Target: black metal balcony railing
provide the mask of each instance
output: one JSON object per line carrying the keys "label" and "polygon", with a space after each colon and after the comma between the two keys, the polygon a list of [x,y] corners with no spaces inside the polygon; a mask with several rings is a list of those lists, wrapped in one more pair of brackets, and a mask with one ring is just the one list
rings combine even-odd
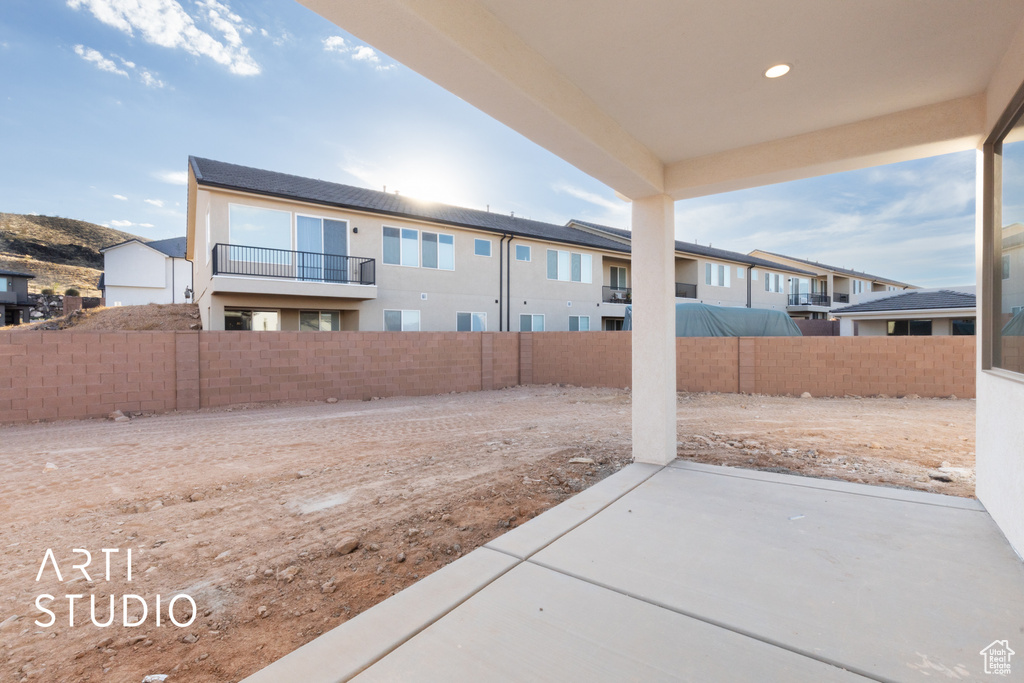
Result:
{"label": "black metal balcony railing", "polygon": [[371,258],[356,257],[217,243],[213,251],[213,275],[235,275],[277,278],[316,282],[375,285],[375,260]]}
{"label": "black metal balcony railing", "polygon": [[820,306],[829,307],[832,301],[828,295],[817,293],[797,293],[789,295],[788,306]]}
{"label": "black metal balcony railing", "polygon": [[614,303],[631,304],[631,288],[602,286],[602,301],[605,303]]}
{"label": "black metal balcony railing", "polygon": [[678,298],[690,298],[697,299],[697,287],[695,284],[681,283],[677,282],[675,285],[675,296]]}
{"label": "black metal balcony railing", "polygon": [[833,298],[836,303],[849,303],[849,295],[844,293],[834,293]]}

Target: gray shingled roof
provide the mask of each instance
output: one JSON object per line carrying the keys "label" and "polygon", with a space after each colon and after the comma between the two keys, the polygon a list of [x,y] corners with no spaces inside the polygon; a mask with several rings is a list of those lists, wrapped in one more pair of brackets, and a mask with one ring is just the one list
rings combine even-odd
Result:
{"label": "gray shingled roof", "polygon": [[361,210],[398,217],[421,219],[443,224],[523,237],[528,237],[618,252],[629,252],[629,247],[619,242],[569,227],[500,214],[430,202],[424,202],[394,194],[331,182],[307,178],[190,156],[189,163],[199,185],[243,191],[286,199],[300,200],[333,207]]}
{"label": "gray shingled roof", "polygon": [[185,258],[186,254],[187,239],[183,236],[161,240],[146,242],[145,245],[151,247],[173,258]]}
{"label": "gray shingled roof", "polygon": [[11,276],[31,278],[35,278],[36,276],[32,274],[28,273],[13,271],[4,270],[0,270],[0,276]]}
{"label": "gray shingled roof", "polygon": [[[762,268],[807,275],[815,275],[810,272],[745,254],[682,241],[675,241],[675,248],[677,252],[687,253],[707,258],[735,261]],[[601,231],[627,239],[631,239],[632,235],[631,231],[573,219],[570,223]]]}
{"label": "gray shingled roof", "polygon": [[771,255],[830,270],[842,274],[862,279],[871,280],[904,287],[914,287],[912,285],[898,281],[853,270],[842,268],[813,261],[765,251],[766,250],[758,250]]}
{"label": "gray shingled roof", "polygon": [[975,294],[969,294],[948,290],[940,290],[927,292],[915,291],[899,294],[833,310],[832,315],[838,315],[856,313],[881,312],[938,309],[976,309],[976,298]]}

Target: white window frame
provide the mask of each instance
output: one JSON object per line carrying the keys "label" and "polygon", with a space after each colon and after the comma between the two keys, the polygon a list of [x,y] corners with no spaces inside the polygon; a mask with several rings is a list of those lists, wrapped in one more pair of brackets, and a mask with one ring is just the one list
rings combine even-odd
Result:
{"label": "white window frame", "polygon": [[[417,309],[385,309],[382,314],[384,331],[422,331],[421,311]],[[399,312],[401,315],[401,330],[387,330],[387,312]],[[413,325],[412,318],[415,313],[415,329],[411,329],[407,329],[407,323],[410,327]]]}
{"label": "white window frame", "polygon": [[757,282],[759,277],[759,273],[758,269],[755,268],[751,270],[751,280]]}
{"label": "white window frame", "polygon": [[[572,252],[564,250],[547,249],[548,259],[545,265],[548,269],[551,253],[556,253],[556,277],[552,278],[549,269],[547,273],[547,279],[554,281],[573,282],[581,284],[593,284],[593,255],[581,252]],[[572,280],[572,264],[573,256],[578,256],[580,260],[580,280]]]}
{"label": "white window frame", "polygon": [[[569,315],[569,331],[589,331],[591,330],[590,323],[590,315]],[[572,324],[575,317],[577,328],[574,330]],[[586,329],[582,329],[582,321],[586,320]]]}
{"label": "white window frame", "polygon": [[[467,332],[487,332],[487,316],[486,312],[477,312],[457,311],[456,316],[456,331]],[[459,330],[459,316],[466,315],[470,316],[470,330]],[[480,323],[479,329],[473,329],[474,325],[476,325],[479,319]]]}
{"label": "white window frame", "polygon": [[714,287],[730,287],[731,266],[723,264],[710,261],[705,263],[705,284]]}
{"label": "white window frame", "polygon": [[[382,225],[382,229],[381,234],[382,238],[381,247],[381,264],[390,266],[407,267],[420,267],[421,261],[421,249],[420,230],[415,228],[410,228],[393,225]],[[391,263],[386,261],[384,257],[384,229],[398,230],[399,234],[399,263]],[[403,232],[406,231],[412,232],[416,234],[416,246],[415,250],[416,260],[416,264],[405,263],[405,253],[402,248],[403,244]]]}
{"label": "white window frame", "polygon": [[[437,232],[429,230],[421,230],[418,237],[419,245],[419,267],[431,270],[455,271],[455,246],[454,244],[455,238],[454,234],[449,233]],[[438,267],[433,267],[424,265],[423,250],[424,241],[423,234],[431,234],[437,236],[437,248],[438,250],[437,257]],[[451,238],[452,242],[451,246],[452,254],[452,268],[441,268],[441,238],[442,236]]]}
{"label": "white window frame", "polygon": [[[492,240],[483,238],[474,238],[474,255],[477,256],[490,258],[492,257],[493,249]],[[482,244],[487,244],[487,253],[483,254],[479,253],[478,248]]]}
{"label": "white window frame", "polygon": [[[531,245],[526,245],[518,244],[514,246],[516,247],[515,258],[516,261],[528,262],[532,262],[532,250]],[[520,249],[526,249],[526,258],[520,258]]]}
{"label": "white window frame", "polygon": [[[531,327],[530,332],[538,331],[541,332],[545,331],[546,327],[545,320],[545,314],[520,314],[520,330],[522,333],[522,318],[527,316],[531,318]],[[541,329],[537,331],[535,322],[539,317],[541,324]]]}

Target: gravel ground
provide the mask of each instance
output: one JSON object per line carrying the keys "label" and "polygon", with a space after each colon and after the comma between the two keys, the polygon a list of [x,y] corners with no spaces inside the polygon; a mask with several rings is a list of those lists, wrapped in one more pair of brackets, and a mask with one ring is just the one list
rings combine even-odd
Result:
{"label": "gravel ground", "polygon": [[[140,681],[148,674],[169,674],[168,681],[236,681],[484,543],[625,466],[630,460],[630,395],[625,390],[546,387],[374,401],[260,406],[135,418],[124,422],[97,420],[0,427],[0,530],[0,681]],[[898,399],[814,399],[708,394],[679,395],[679,456],[700,461],[905,487],[973,496],[974,402],[966,400]],[[189,595],[197,605],[195,621],[182,629],[168,622],[167,601],[179,594]],[[140,627],[123,626],[125,594],[147,601],[149,615]],[[52,595],[53,626],[34,603],[40,594]],[[96,621],[106,622],[114,596],[114,624],[104,628],[91,623],[90,599],[96,599]],[[175,619],[185,623],[193,613],[184,599],[175,603]],[[73,566],[85,560],[75,549],[90,550],[89,581]],[[140,601],[129,597],[129,619],[141,618]],[[161,596],[162,625],[155,625],[156,596]],[[78,595],[70,627],[69,594]],[[130,548],[132,576],[128,581],[126,557]]]}

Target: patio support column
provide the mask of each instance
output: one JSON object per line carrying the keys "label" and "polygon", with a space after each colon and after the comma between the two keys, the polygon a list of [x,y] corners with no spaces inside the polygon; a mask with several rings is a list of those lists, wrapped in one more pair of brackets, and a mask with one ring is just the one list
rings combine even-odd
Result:
{"label": "patio support column", "polygon": [[674,232],[674,201],[665,194],[632,201],[632,440],[634,461],[664,465],[674,459],[676,454],[676,366],[674,272],[675,239]]}

